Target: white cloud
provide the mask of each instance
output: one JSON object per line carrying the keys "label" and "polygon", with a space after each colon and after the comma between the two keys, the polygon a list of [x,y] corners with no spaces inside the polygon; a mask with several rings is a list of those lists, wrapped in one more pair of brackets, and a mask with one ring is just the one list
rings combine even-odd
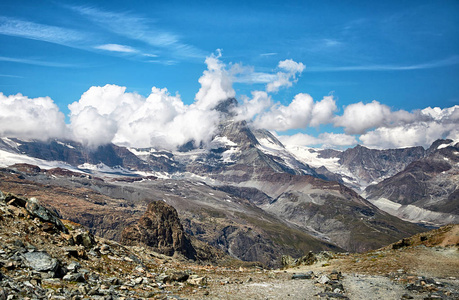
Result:
{"label": "white cloud", "polygon": [[64,63],[52,62],[40,59],[41,60],[35,59],[31,59],[17,58],[0,56],[0,61],[4,61],[11,62],[27,64],[34,65],[52,67],[60,67],[64,68],[73,67],[81,67],[81,65],[70,64]]}
{"label": "white cloud", "polygon": [[173,149],[190,141],[194,141],[198,145],[209,142],[213,136],[221,117],[220,113],[213,109],[219,102],[235,95],[230,78],[224,66],[219,60],[219,56],[211,55],[206,59],[207,69],[199,81],[202,86],[197,94],[195,104],[185,105],[178,94],[174,96],[170,94],[166,88],[162,89],[153,87],[150,95],[146,98],[135,93],[127,93],[125,87],[114,85],[106,85],[102,87],[93,86],[81,96],[80,100],[69,105],[71,120],[71,126],[75,139],[93,147],[109,142],[136,147],[152,147]]}
{"label": "white cloud", "polygon": [[395,126],[404,123],[410,122],[414,120],[415,116],[408,112],[401,110],[394,112],[386,105],[382,104],[374,100],[371,103],[365,104],[361,102],[351,104],[346,107],[342,116],[336,116],[334,123],[335,126],[344,127],[346,133],[353,134],[361,134],[372,128],[376,128],[382,126]]}
{"label": "white cloud", "polygon": [[235,97],[236,94],[232,86],[232,80],[230,75],[226,69],[224,64],[218,59],[221,57],[221,52],[217,51],[217,55],[212,54],[212,55],[206,58],[205,62],[207,65],[207,69],[199,79],[199,83],[202,85],[196,96],[196,105],[201,109],[210,109],[215,107],[220,101]]}
{"label": "white cloud", "polygon": [[46,140],[52,138],[60,138],[64,137],[66,132],[65,117],[59,110],[57,106],[50,97],[41,97],[32,99],[20,94],[6,96],[0,92],[0,136],[5,137],[13,137],[27,139],[31,139]]}
{"label": "white cloud", "polygon": [[329,123],[332,119],[333,115],[337,108],[336,105],[335,101],[332,96],[326,96],[320,101],[315,103],[313,107],[311,118],[309,125],[315,127],[320,125]]}
{"label": "white cloud", "polygon": [[400,71],[417,70],[437,68],[459,64],[459,56],[455,55],[440,60],[423,63],[408,65],[373,65],[375,64],[367,65],[346,66],[336,67],[308,67],[308,72],[331,72],[354,71]]}
{"label": "white cloud", "polygon": [[182,42],[180,37],[172,32],[161,29],[153,20],[128,13],[114,12],[101,10],[93,7],[79,7],[75,6],[70,8],[86,17],[90,20],[113,33],[135,40],[140,41],[163,51],[164,56],[171,56],[183,58],[198,58],[200,59],[204,57],[202,51],[193,46]]}
{"label": "white cloud", "polygon": [[441,109],[437,107],[433,108],[429,107],[422,110],[412,113],[411,122],[396,126],[382,126],[364,134],[359,138],[365,146],[377,148],[393,148],[408,147],[420,145],[428,148],[436,139],[443,138],[447,138],[458,139],[459,135],[459,106],[457,106]]}
{"label": "white cloud", "polygon": [[96,148],[97,146],[110,143],[114,137],[117,131],[117,125],[115,120],[111,119],[109,115],[103,115],[95,108],[91,106],[86,106],[77,114],[72,114],[71,119],[71,128],[73,132],[73,139],[82,143],[82,144],[91,148]]}
{"label": "white cloud", "polygon": [[7,17],[0,17],[0,34],[25,38],[30,39],[43,41],[68,46],[73,47],[86,41],[90,35],[88,34],[84,34],[75,30],[53,26],[40,24]]}
{"label": "white cloud", "polygon": [[254,126],[260,128],[265,128],[270,130],[283,131],[293,129],[305,128],[308,126],[316,126],[330,122],[336,107],[335,102],[331,96],[324,97],[320,102],[314,102],[311,96],[307,94],[297,94],[289,105],[285,106],[278,103],[268,111],[259,113],[253,121]]}
{"label": "white cloud", "polygon": [[131,47],[126,45],[114,44],[103,44],[105,45],[100,45],[93,48],[109,51],[115,52],[132,53],[138,52],[137,51],[137,50]]}
{"label": "white cloud", "polygon": [[278,68],[283,70],[276,73],[276,77],[273,81],[268,83],[266,87],[267,92],[276,92],[282,87],[288,87],[292,86],[292,82],[295,82],[297,79],[297,73],[302,73],[305,68],[304,63],[298,63],[290,59],[279,61]]}
{"label": "white cloud", "polygon": [[290,136],[284,135],[278,136],[279,140],[285,145],[292,146],[309,146],[320,145],[324,148],[339,148],[345,146],[352,146],[358,143],[355,137],[351,135],[330,133],[326,132],[327,133],[322,133],[317,137],[312,136],[307,134],[299,133]]}
{"label": "white cloud", "polygon": [[262,91],[252,91],[252,98],[243,97],[242,102],[236,109],[237,119],[240,120],[251,120],[257,115],[262,113],[268,108],[272,106],[272,100],[270,96],[266,92]]}

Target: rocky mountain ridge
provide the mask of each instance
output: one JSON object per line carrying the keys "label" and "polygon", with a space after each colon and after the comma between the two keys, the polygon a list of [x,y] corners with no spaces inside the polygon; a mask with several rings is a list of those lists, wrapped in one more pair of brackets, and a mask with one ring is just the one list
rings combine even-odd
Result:
{"label": "rocky mountain ridge", "polygon": [[438,140],[427,150],[428,156],[411,163],[403,170],[392,177],[386,179],[375,185],[368,186],[364,192],[364,196],[377,206],[401,218],[415,222],[424,222],[428,224],[439,225],[444,225],[454,223],[459,223],[459,144],[451,140]]}

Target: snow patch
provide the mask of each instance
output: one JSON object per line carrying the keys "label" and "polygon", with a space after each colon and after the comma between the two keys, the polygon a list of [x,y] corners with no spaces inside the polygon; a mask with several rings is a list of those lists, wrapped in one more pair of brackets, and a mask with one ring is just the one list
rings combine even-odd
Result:
{"label": "snow patch", "polygon": [[222,154],[222,161],[225,163],[233,163],[237,161],[232,158],[237,156],[237,154],[241,153],[241,150],[239,148],[233,147],[228,150],[224,151]]}
{"label": "snow patch", "polygon": [[7,144],[8,145],[13,148],[18,149],[18,147],[22,145],[22,144],[19,143],[14,141],[9,138],[5,137],[1,138],[3,142]]}
{"label": "snow patch", "polygon": [[58,144],[66,147],[72,149],[76,148],[72,146],[73,145],[68,144],[58,141],[56,141],[57,143]]}
{"label": "snow patch", "polygon": [[151,154],[149,153],[156,151],[152,148],[147,150],[148,149],[141,149],[129,148],[130,147],[126,148],[132,153],[137,156],[147,156]]}
{"label": "snow patch", "polygon": [[[320,153],[313,149],[307,147],[293,146],[287,146],[288,150],[301,161],[313,167],[318,168],[323,166],[327,168],[331,172],[337,173],[342,170],[342,168],[338,161],[340,159],[336,157],[330,158],[320,158],[319,155]],[[346,174],[349,175],[351,174]]]}
{"label": "snow patch", "polygon": [[46,170],[56,168],[61,168],[71,170],[71,171],[83,173],[82,171],[64,162],[58,161],[48,161],[36,158],[30,157],[26,155],[13,153],[2,150],[0,150],[0,167],[7,167],[19,163],[26,163],[31,165],[35,165],[41,168]]}
{"label": "snow patch", "polygon": [[227,147],[236,147],[237,145],[237,144],[230,140],[225,136],[217,136],[211,141],[210,146],[211,149],[215,149]]}
{"label": "snow patch", "polygon": [[260,138],[256,140],[258,140],[259,144],[263,146],[274,150],[278,150],[281,151],[285,149],[285,148],[274,142],[270,139],[266,138]]}

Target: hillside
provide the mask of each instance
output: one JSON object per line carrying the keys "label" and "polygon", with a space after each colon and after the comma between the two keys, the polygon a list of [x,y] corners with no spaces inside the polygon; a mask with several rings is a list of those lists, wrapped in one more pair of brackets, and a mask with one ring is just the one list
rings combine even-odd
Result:
{"label": "hillside", "polygon": [[291,299],[317,298],[340,299],[379,299],[383,298],[400,299],[455,299],[459,296],[458,263],[459,225],[449,226],[408,238],[378,250],[361,254],[339,254],[328,252],[308,256],[309,260],[300,260],[305,263],[283,269],[270,270],[247,264],[220,253],[217,260],[200,260],[193,262],[180,255],[168,256],[154,252],[149,246],[125,246],[113,241],[94,236],[81,225],[65,220],[59,220],[53,212],[45,208],[36,200],[0,193],[0,297],[16,299],[89,299],[126,297],[132,299],[208,299],[261,299],[287,297]]}

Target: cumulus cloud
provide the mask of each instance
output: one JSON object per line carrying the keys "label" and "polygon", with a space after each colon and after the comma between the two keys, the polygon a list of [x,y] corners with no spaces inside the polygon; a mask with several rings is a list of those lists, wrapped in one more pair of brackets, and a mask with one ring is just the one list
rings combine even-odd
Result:
{"label": "cumulus cloud", "polygon": [[205,70],[203,75],[198,79],[201,86],[195,98],[197,106],[201,109],[210,109],[215,107],[220,101],[235,97],[236,94],[232,86],[232,80],[230,75],[226,69],[224,64],[218,59],[221,57],[221,52],[217,50],[217,55],[212,54],[212,55],[206,58],[205,62],[207,65],[207,70]]}
{"label": "cumulus cloud", "polygon": [[20,94],[6,96],[0,92],[0,137],[13,137],[25,139],[31,139],[46,140],[52,138],[61,138],[65,136],[66,130],[65,118],[64,114],[59,111],[59,109],[50,97],[29,98]]}
{"label": "cumulus cloud", "polygon": [[357,144],[357,140],[354,136],[340,133],[339,134],[331,133],[325,132],[327,133],[322,133],[317,137],[312,136],[307,134],[299,133],[290,136],[284,135],[278,136],[279,140],[286,146],[309,146],[320,145],[325,148],[338,148],[347,146],[351,146]]}
{"label": "cumulus cloud", "polygon": [[178,94],[172,96],[166,88],[161,89],[153,87],[150,94],[147,98],[135,93],[126,92],[126,87],[114,85],[106,85],[102,87],[94,86],[84,93],[80,100],[69,105],[71,126],[75,139],[93,147],[99,145],[111,142],[128,146],[143,147],[153,147],[173,149],[190,141],[200,144],[208,142],[212,137],[220,118],[220,114],[213,109],[219,102],[235,95],[230,77],[224,65],[219,59],[221,54],[219,53],[206,58],[207,69],[199,80],[201,87],[196,95],[195,102],[190,105],[185,105]]}
{"label": "cumulus cloud", "polygon": [[317,126],[321,124],[328,123],[332,117],[333,113],[337,108],[332,96],[324,97],[320,102],[314,102],[312,98],[309,94],[304,94],[300,93],[295,96],[291,103],[287,107],[278,103],[268,111],[259,113],[253,121],[254,126],[260,128],[265,128],[270,130],[283,131],[294,129],[305,128],[308,126]]}
{"label": "cumulus cloud", "polygon": [[291,87],[293,83],[297,80],[297,74],[302,73],[305,68],[304,64],[300,62],[300,63],[294,61],[289,59],[279,62],[278,67],[281,71],[277,72],[276,76],[275,76],[273,81],[269,82],[266,87],[266,92],[276,92],[282,87]]}
{"label": "cumulus cloud", "polygon": [[382,126],[396,126],[403,123],[408,123],[414,120],[415,116],[406,111],[401,110],[393,112],[387,105],[382,104],[374,100],[370,103],[365,104],[361,102],[351,104],[346,107],[342,116],[338,116],[335,118],[334,125],[340,127],[344,127],[345,132],[351,134],[361,134],[372,128],[376,128]]}
{"label": "cumulus cloud", "polygon": [[107,85],[103,87],[92,87],[82,95],[80,100],[69,105],[71,113],[71,126],[75,139],[89,146],[95,146],[112,142],[128,146],[141,147],[155,147],[169,149],[173,149],[190,141],[198,143],[210,141],[220,117],[219,113],[213,110],[201,109],[196,103],[188,106],[184,104],[178,94],[174,96],[170,95],[166,88],[162,89],[153,87],[150,95],[146,98],[134,93],[126,93],[126,88],[114,85]]}
{"label": "cumulus cloud", "polygon": [[71,117],[71,128],[73,131],[73,135],[75,140],[91,148],[94,148],[100,145],[110,143],[114,137],[117,131],[117,123],[107,115],[103,115],[99,113],[97,109],[91,106],[86,106],[77,114],[73,114]]}
{"label": "cumulus cloud", "polygon": [[270,107],[271,107],[273,102],[270,96],[266,92],[262,91],[252,91],[252,98],[244,97],[242,99],[242,103],[236,108],[237,120],[252,120],[256,115],[260,114]]}
{"label": "cumulus cloud", "polygon": [[[196,145],[207,144],[216,133],[222,114],[214,109],[220,102],[236,95],[232,85],[234,81],[249,83],[267,83],[266,91],[253,91],[250,97],[242,96],[240,105],[235,108],[235,120],[247,120],[252,126],[280,132],[329,124],[342,128],[346,132],[339,134],[328,132],[313,136],[301,133],[290,136],[279,136],[280,140],[287,145],[334,147],[345,147],[357,144],[357,137],[364,146],[379,148],[394,148],[420,145],[427,147],[437,138],[448,138],[459,139],[459,105],[447,108],[429,107],[416,111],[393,110],[388,106],[375,101],[365,104],[361,102],[347,105],[341,115],[336,115],[337,107],[332,95],[315,102],[310,95],[305,93],[297,94],[289,104],[283,105],[274,101],[270,93],[291,85],[306,66],[291,60],[280,61],[278,65],[279,72],[272,74],[254,72],[253,68],[235,64],[228,68],[220,59],[222,53],[218,51],[205,59],[207,67],[199,79],[201,86],[195,97],[194,103],[185,105],[179,94],[172,95],[166,88],[152,88],[148,97],[126,91],[126,87],[114,85],[93,86],[84,93],[79,100],[69,105],[70,115],[70,124],[66,126],[64,117],[50,97],[30,99],[20,94],[7,96],[0,93],[0,136],[5,136],[29,139],[67,138],[77,140],[90,147],[94,147],[111,142],[121,145],[136,147],[152,147],[172,150],[192,140]],[[110,51],[124,50],[116,45]]]}
{"label": "cumulus cloud", "polygon": [[166,149],[173,149],[193,140],[197,145],[209,142],[213,136],[221,117],[220,113],[213,109],[219,102],[235,95],[230,77],[224,64],[219,61],[220,53],[212,55],[206,59],[207,68],[199,80],[201,87],[196,95],[195,102],[190,105],[185,105],[179,94],[171,95],[166,88],[161,89],[153,87],[149,96],[145,98],[139,94],[126,92],[126,87],[114,85],[94,86],[84,93],[78,101],[69,105],[72,132],[75,139],[93,147],[110,142],[128,146],[141,147],[154,147]]}
{"label": "cumulus cloud", "polygon": [[455,140],[459,140],[459,107],[458,105],[449,108],[441,109],[437,107],[433,108],[429,107],[422,110],[413,112],[411,122],[396,126],[382,126],[366,133],[361,135],[359,138],[365,146],[377,148],[395,148],[408,147],[420,145],[428,148],[436,139],[443,138],[450,138]]}

